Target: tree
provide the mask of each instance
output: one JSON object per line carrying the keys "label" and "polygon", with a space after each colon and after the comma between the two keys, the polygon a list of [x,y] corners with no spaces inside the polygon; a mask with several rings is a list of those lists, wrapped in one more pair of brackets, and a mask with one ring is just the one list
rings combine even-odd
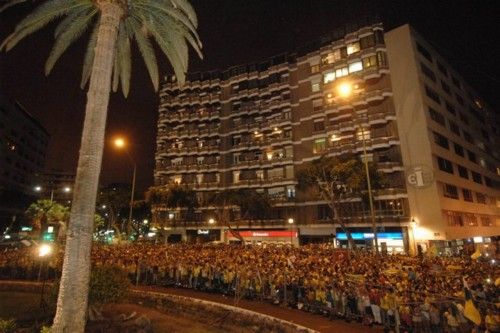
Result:
{"label": "tree", "polygon": [[66,224],[69,217],[69,208],[58,203],[51,201],[52,200],[41,199],[31,204],[28,208],[25,213],[26,217],[30,220],[34,230],[40,231],[45,230],[48,224],[59,224],[63,223]]}
{"label": "tree", "polygon": [[[352,156],[336,157],[328,157],[324,156],[315,160],[306,168],[299,171],[297,175],[298,181],[298,188],[303,191],[311,189],[315,192],[313,195],[318,195],[321,199],[325,200],[332,213],[332,223],[338,223],[347,236],[349,246],[354,249],[355,245],[353,239],[345,221],[345,203],[362,200],[365,204],[368,200],[368,196],[366,176],[363,163],[358,159]],[[373,165],[369,168],[372,190],[381,187],[382,183],[382,178]]]}
{"label": "tree", "polygon": [[[239,231],[239,222],[242,220],[261,220],[267,217],[271,208],[270,199],[265,195],[252,190],[246,189],[240,189],[238,190],[225,190],[217,192],[209,199],[209,203],[213,206],[217,221],[228,228],[231,233],[239,240],[243,242],[244,240]],[[236,222],[236,228],[235,230],[231,224],[232,221]],[[235,210],[239,210],[239,216],[236,214]]]}
{"label": "tree", "polygon": [[113,184],[100,190],[97,201],[97,206],[107,214],[106,218],[108,223],[106,227],[114,229],[117,235],[121,235],[122,231],[127,231],[127,226],[123,223],[128,223],[128,219],[119,218],[120,214],[125,217],[130,203],[130,187],[119,184]]}
{"label": "tree", "polygon": [[[16,26],[15,31],[5,39],[0,48],[8,51],[24,38],[57,19],[64,17],[55,30],[55,44],[47,60],[45,68],[46,73],[50,72],[55,63],[67,48],[93,25],[83,65],[82,87],[89,83],[85,116],[68,233],[56,313],[52,332],[84,332],[88,299],[88,286],[90,271],[90,257],[96,197],[102,158],[107,110],[111,88],[116,91],[120,83],[124,94],[128,96],[131,71],[131,40],[135,39],[156,90],[160,84],[155,52],[150,39],[155,40],[161,50],[170,61],[180,85],[184,82],[188,64],[188,42],[201,58],[201,43],[196,32],[197,20],[195,12],[187,0],[46,0]],[[0,10],[22,2],[26,0],[9,0]]]}

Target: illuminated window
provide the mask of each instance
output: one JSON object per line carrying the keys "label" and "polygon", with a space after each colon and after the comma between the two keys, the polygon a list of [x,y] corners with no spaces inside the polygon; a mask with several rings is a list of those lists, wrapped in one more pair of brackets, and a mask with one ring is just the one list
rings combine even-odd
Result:
{"label": "illuminated window", "polygon": [[323,82],[326,84],[335,80],[336,76],[335,78],[335,72],[332,71],[332,72],[325,73],[324,75]]}
{"label": "illuminated window", "polygon": [[315,64],[317,65],[311,65],[311,72],[312,74],[317,73],[319,72],[320,68],[319,64]]}
{"label": "illuminated window", "polygon": [[182,180],[182,176],[180,175],[176,175],[178,176],[173,176],[173,178],[172,179],[174,184],[181,184]]}
{"label": "illuminated window", "polygon": [[321,99],[315,99],[312,101],[313,111],[317,111],[322,110],[323,106],[323,100]]}
{"label": "illuminated window", "polygon": [[240,171],[233,171],[233,183],[238,183],[240,180]]}
{"label": "illuminated window", "polygon": [[360,141],[364,139],[365,140],[367,140],[371,138],[370,131],[369,129],[362,129],[357,132],[357,139]]}
{"label": "illuminated window", "polygon": [[335,77],[338,78],[345,76],[347,76],[349,74],[348,67],[342,67],[344,68],[337,69],[335,72]]}
{"label": "illuminated window", "polygon": [[322,138],[323,139],[316,139],[313,144],[313,153],[316,154],[323,152],[326,148],[326,139]]}
{"label": "illuminated window", "polygon": [[322,58],[322,62],[324,65],[333,63],[341,59],[341,54],[340,49],[337,49]]}
{"label": "illuminated window", "polygon": [[367,68],[377,66],[377,60],[376,56],[369,56],[371,57],[364,58],[362,59],[363,63],[363,68]]}
{"label": "illuminated window", "polygon": [[319,80],[317,81],[315,81],[311,82],[311,88],[312,92],[316,92],[320,91],[320,84]]}
{"label": "illuminated window", "polygon": [[353,54],[360,51],[360,46],[359,42],[355,42],[347,45],[347,53],[348,55]]}
{"label": "illuminated window", "polygon": [[256,170],[256,178],[260,180],[263,180],[264,178],[264,171],[262,170]]}
{"label": "illuminated window", "polygon": [[201,184],[203,181],[203,174],[197,174],[196,176],[196,180],[198,184]]}
{"label": "illuminated window", "polygon": [[362,70],[363,68],[361,61],[357,61],[359,62],[356,62],[349,64],[349,73],[352,73],[357,72]]}

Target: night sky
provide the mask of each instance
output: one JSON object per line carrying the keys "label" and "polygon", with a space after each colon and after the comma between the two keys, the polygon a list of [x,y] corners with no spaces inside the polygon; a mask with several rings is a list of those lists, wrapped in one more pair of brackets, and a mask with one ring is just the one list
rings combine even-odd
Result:
{"label": "night sky", "polygon": [[[441,52],[490,104],[498,108],[500,104],[500,66],[498,17],[500,12],[497,0],[449,1],[371,1],[367,2],[324,0],[191,0],[199,18],[199,33],[204,46],[204,61],[199,61],[191,54],[190,71],[221,69],[249,62],[257,62],[300,46],[329,32],[359,15],[377,11],[384,22],[386,30],[408,22],[439,48]],[[44,64],[53,43],[54,23],[23,41],[10,52],[0,54],[0,91],[10,98],[17,100],[44,125],[51,135],[46,170],[57,169],[75,173],[85,105],[85,92],[79,88],[83,55],[88,36],[84,36],[65,53],[47,78],[43,73]],[[153,175],[158,99],[136,48],[133,63],[133,72],[130,96],[125,100],[119,92],[111,96],[107,128],[107,140],[118,134],[123,134],[132,141],[131,152],[138,164],[138,189],[144,190],[153,183]],[[133,168],[125,154],[115,151],[108,144],[104,154],[101,183],[130,182]],[[25,16],[37,1],[29,2],[25,5],[7,11],[0,19],[0,36],[2,40],[14,29],[15,23]],[[159,68],[165,73],[171,70],[163,57]]]}

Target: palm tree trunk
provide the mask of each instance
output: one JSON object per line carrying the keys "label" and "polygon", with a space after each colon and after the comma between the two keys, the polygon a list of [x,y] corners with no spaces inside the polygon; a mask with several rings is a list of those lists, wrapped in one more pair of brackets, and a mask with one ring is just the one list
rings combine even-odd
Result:
{"label": "palm tree trunk", "polygon": [[111,84],[111,78],[119,23],[124,11],[117,2],[109,0],[96,1],[101,11],[101,16],[89,89],[87,96],[87,103],[73,200],[67,236],[65,253],[56,311],[52,332],[59,333],[83,333],[85,328],[88,300],[88,286],[90,274],[90,256],[95,208],[97,190],[102,159],[107,111]]}

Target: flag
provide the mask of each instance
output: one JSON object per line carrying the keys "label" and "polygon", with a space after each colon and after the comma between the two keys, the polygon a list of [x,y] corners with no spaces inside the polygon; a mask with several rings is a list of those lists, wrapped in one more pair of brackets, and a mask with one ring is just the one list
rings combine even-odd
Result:
{"label": "flag", "polygon": [[472,301],[470,299],[466,301],[464,309],[464,316],[475,324],[480,326],[482,319],[481,321],[481,316],[478,310],[474,305]]}

